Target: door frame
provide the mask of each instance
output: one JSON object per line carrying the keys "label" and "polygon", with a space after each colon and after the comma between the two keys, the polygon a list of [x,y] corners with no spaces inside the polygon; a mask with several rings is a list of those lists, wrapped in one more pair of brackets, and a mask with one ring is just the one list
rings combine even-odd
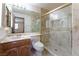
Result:
{"label": "door frame", "polygon": [[14,29],[15,27],[15,18],[23,19],[23,34],[24,32],[24,18],[22,17],[14,16],[13,19],[13,28],[12,32],[15,33]]}

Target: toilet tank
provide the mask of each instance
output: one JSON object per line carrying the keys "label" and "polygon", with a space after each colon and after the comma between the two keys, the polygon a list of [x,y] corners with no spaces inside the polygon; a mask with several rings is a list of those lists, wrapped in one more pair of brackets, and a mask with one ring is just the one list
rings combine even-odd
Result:
{"label": "toilet tank", "polygon": [[37,36],[33,36],[31,37],[32,43],[33,44],[39,41],[40,41],[40,36],[39,35]]}

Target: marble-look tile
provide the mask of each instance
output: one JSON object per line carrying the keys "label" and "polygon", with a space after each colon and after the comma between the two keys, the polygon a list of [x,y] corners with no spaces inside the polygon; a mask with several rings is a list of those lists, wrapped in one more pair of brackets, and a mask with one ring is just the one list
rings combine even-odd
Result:
{"label": "marble-look tile", "polygon": [[57,55],[72,55],[71,52],[72,52],[71,47],[72,47],[71,43],[72,45],[71,36],[72,32],[71,34],[72,26],[71,27],[72,23],[72,14],[71,10],[72,6],[70,6],[72,5],[68,6],[55,12],[54,12],[50,14],[57,15],[59,18],[56,20],[53,19],[55,18],[50,17],[49,24],[49,28],[50,32],[49,35],[50,33],[49,41],[50,45],[47,46],[50,51],[51,49],[51,52],[55,53]]}
{"label": "marble-look tile", "polygon": [[69,31],[55,31],[51,33],[50,41],[51,40],[55,42],[57,43],[55,44],[57,44],[63,48],[70,50],[71,48],[71,32]]}
{"label": "marble-look tile", "polygon": [[72,55],[78,55],[79,57],[79,13],[78,15],[79,11],[79,3],[75,3],[77,4],[73,3],[72,6],[73,19],[72,22]]}

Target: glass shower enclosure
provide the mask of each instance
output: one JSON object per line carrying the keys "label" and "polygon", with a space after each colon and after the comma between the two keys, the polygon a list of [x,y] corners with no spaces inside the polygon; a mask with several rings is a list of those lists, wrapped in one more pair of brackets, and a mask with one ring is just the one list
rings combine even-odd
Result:
{"label": "glass shower enclosure", "polygon": [[47,15],[48,19],[46,21],[46,27],[49,28],[49,33],[48,31],[49,35],[48,33],[49,36],[49,40],[48,38],[49,42],[49,43],[46,47],[51,54],[56,55],[61,55],[59,56],[66,55],[72,55],[72,5],[70,4],[65,6],[64,7],[57,10]]}

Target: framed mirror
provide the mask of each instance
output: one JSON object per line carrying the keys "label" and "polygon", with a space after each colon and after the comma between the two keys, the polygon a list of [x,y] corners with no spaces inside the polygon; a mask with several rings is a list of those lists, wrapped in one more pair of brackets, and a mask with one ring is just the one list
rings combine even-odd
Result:
{"label": "framed mirror", "polygon": [[41,23],[40,16],[41,18],[40,14],[42,13],[38,12],[37,12],[33,10],[28,9],[25,7],[21,8],[23,7],[21,6],[22,7],[11,4],[6,4],[6,12],[7,16],[6,14],[7,23],[7,27],[10,27],[12,29],[12,33],[29,33],[36,32],[40,32],[40,27],[41,29],[40,25],[41,27]]}

